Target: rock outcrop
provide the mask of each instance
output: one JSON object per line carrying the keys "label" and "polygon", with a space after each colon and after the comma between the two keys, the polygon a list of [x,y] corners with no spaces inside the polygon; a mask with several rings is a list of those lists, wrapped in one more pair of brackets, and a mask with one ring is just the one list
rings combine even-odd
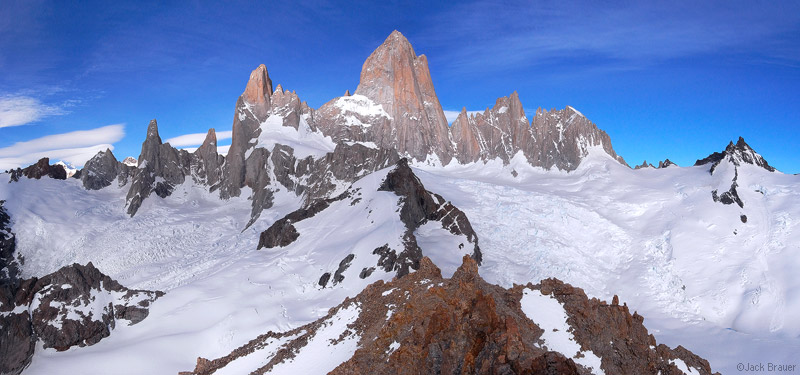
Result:
{"label": "rock outcrop", "polygon": [[656,168],[656,167],[644,160],[642,164],[641,165],[637,165],[633,168],[637,170],[639,170],[637,169],[652,168]]}
{"label": "rock outcrop", "polygon": [[520,151],[531,165],[547,169],[556,168],[568,171],[575,170],[592,147],[598,147],[622,164],[627,165],[614,151],[609,136],[571,106],[561,110],[553,110],[549,111],[538,109],[529,124],[518,95],[515,91],[510,96],[499,98],[493,108],[487,108],[482,114],[468,115],[464,108],[450,127],[450,138],[456,149],[455,156],[460,163],[492,160],[498,158],[506,164]]}
{"label": "rock outcrop", "polygon": [[574,170],[588,153],[591,147],[600,147],[609,155],[624,165],[628,165],[613,149],[610,138],[607,133],[599,128],[574,108],[568,107],[562,110],[553,110],[549,111],[538,109],[531,122],[532,143],[523,150],[531,165],[542,167],[546,169],[556,168],[568,171]]}
{"label": "rock outcrop", "polygon": [[46,176],[54,179],[63,180],[67,180],[67,172],[63,165],[57,164],[50,165],[49,158],[44,158],[40,159],[34,164],[23,169],[19,168],[9,171],[10,175],[10,182],[16,182],[23,176],[30,179],[40,179]]}
{"label": "rock outcrop", "polygon": [[109,148],[105,151],[101,151],[85,163],[84,167],[81,171],[80,178],[85,189],[92,190],[98,190],[111,185],[116,179],[119,186],[124,186],[132,179],[138,170],[135,166],[130,166],[117,160]]}
{"label": "rock outcrop", "polygon": [[776,169],[768,164],[766,160],[746,143],[742,136],[739,138],[735,144],[731,141],[723,152],[715,152],[705,158],[696,161],[695,166],[705,165],[710,164],[710,168],[709,173],[713,174],[715,170],[721,162],[728,161],[738,167],[743,164],[749,164],[757,166],[774,173]]}
{"label": "rock outcrop", "polygon": [[[765,159],[748,145],[741,136],[735,144],[731,141],[723,152],[715,152],[705,158],[696,161],[695,166],[710,166],[709,173],[713,176],[719,176],[723,179],[720,183],[717,189],[712,190],[711,194],[713,201],[728,205],[735,204],[744,209],[744,202],[740,197],[737,189],[739,185],[739,169],[742,165],[747,164],[762,168],[770,172],[776,172],[775,168],[769,165]],[[719,173],[722,169],[723,173]]]}
{"label": "rock outcrop", "polygon": [[[334,374],[456,374],[469,373],[492,374],[587,374],[602,371],[608,374],[680,374],[678,363],[684,364],[700,374],[712,374],[708,362],[680,346],[674,349],[658,344],[643,325],[643,318],[625,306],[587,298],[583,291],[554,279],[506,289],[485,282],[478,273],[477,263],[466,255],[461,266],[450,279],[442,278],[440,270],[427,258],[421,259],[419,271],[387,283],[378,280],[353,298],[348,298],[319,320],[287,332],[266,332],[225,356],[212,360],[198,358],[196,369],[181,374],[212,374],[229,366],[255,374],[296,371],[297,358],[321,347],[333,353],[352,350],[335,368],[316,368],[315,364],[303,363],[304,368]],[[552,336],[562,336],[574,345],[575,351],[558,352],[560,342],[549,341]],[[554,308],[561,313],[539,320],[536,312]],[[244,356],[257,356],[260,361],[238,362]],[[555,329],[552,322],[563,319],[563,326]]]}
{"label": "rock outcrop", "polygon": [[[441,196],[427,190],[410,168],[406,158],[398,160],[392,170],[381,172],[386,174],[386,178],[373,177],[359,182],[335,197],[318,199],[276,221],[260,235],[258,249],[288,247],[304,235],[298,229],[300,222],[306,228],[322,227],[333,228],[342,223],[326,221],[316,221],[315,217],[322,212],[335,213],[333,217],[348,216],[349,212],[362,217],[366,214],[366,225],[387,225],[368,219],[370,215],[390,221],[392,230],[383,232],[381,237],[360,241],[357,252],[340,255],[345,258],[352,255],[358,259],[359,268],[351,273],[362,279],[369,277],[376,269],[401,277],[419,268],[419,263],[426,251],[431,256],[456,253],[469,255],[480,262],[482,258],[477,236],[465,214]],[[453,244],[424,249],[418,245],[417,229],[429,223],[442,230],[436,235],[455,236]],[[345,276],[341,274],[351,265],[348,261],[322,275],[319,284],[324,288],[330,279],[336,284]]]}
{"label": "rock outcrop", "polygon": [[177,150],[168,144],[163,144],[159,135],[157,121],[154,119],[149,122],[146,139],[142,145],[141,153],[138,159],[138,170],[135,174],[126,198],[127,214],[134,216],[144,200],[149,197],[154,191],[159,197],[164,198],[170,195],[176,186],[183,183],[189,172],[191,161],[191,156],[186,150]]}
{"label": "rock outcrop", "polygon": [[147,317],[150,305],[164,293],[156,291],[136,290],[128,289],[101,272],[90,263],[86,265],[73,264],[40,278],[19,279],[19,263],[15,258],[15,237],[10,227],[10,217],[3,207],[4,201],[0,202],[0,374],[18,374],[29,365],[35,349],[36,342],[40,340],[44,348],[53,348],[62,351],[74,346],[93,345],[109,335],[117,323],[136,324]]}
{"label": "rock outcrop", "polygon": [[336,98],[320,108],[316,120],[320,129],[336,141],[358,141],[373,142],[380,147],[396,149],[399,153],[421,161],[434,154],[445,164],[452,158],[453,152],[448,136],[448,125],[432,83],[427,61],[424,55],[417,56],[408,40],[399,31],[394,31],[367,59],[362,68],[360,82],[353,95]]}
{"label": "rock outcrop", "polygon": [[480,160],[491,160],[499,157],[506,165],[517,152],[531,149],[533,140],[530,125],[522,107],[518,94],[514,92],[510,96],[497,99],[493,108],[487,108],[484,113],[468,116],[465,108],[458,116],[450,128],[450,136],[456,148],[456,157],[460,163],[474,162]]}
{"label": "rock outcrop", "polygon": [[205,139],[201,146],[193,153],[191,161],[191,174],[195,182],[199,184],[203,184],[214,188],[220,184],[222,176],[222,168],[225,158],[218,154],[216,132],[213,128],[209,129]]}
{"label": "rock outcrop", "polygon": [[419,261],[422,257],[422,252],[417,245],[414,235],[415,230],[429,221],[439,221],[444,229],[455,235],[464,235],[472,246],[471,256],[480,264],[482,260],[482,255],[478,242],[478,238],[465,214],[441,196],[426,190],[409,166],[407,159],[402,159],[397,162],[395,169],[388,173],[379,190],[393,192],[401,197],[400,219],[406,225],[405,250],[396,257],[398,261],[393,266],[398,272],[398,276],[402,276],[407,273],[409,267],[417,270]]}

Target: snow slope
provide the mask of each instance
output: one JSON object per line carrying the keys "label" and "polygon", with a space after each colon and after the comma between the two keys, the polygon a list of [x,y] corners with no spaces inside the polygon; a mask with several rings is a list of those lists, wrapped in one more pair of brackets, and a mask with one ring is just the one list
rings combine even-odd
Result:
{"label": "snow slope", "polygon": [[[722,186],[728,190],[733,173],[717,171],[712,177],[707,166],[680,168],[631,170],[595,149],[576,171],[569,173],[532,168],[517,158],[505,167],[500,161],[434,168],[420,164],[421,171],[415,171],[427,188],[441,193],[467,214],[480,238],[485,261],[480,271],[487,281],[507,286],[553,276],[585,289],[588,295],[608,300],[615,294],[646,318],[645,325],[656,332],[656,338],[672,345],[684,345],[710,361],[714,371],[731,372],[741,360],[787,362],[800,350],[800,322],[793,318],[800,315],[800,279],[793,273],[800,268],[800,232],[797,227],[800,206],[795,203],[800,196],[800,177],[775,173],[747,164],[738,167],[739,194],[745,204],[744,208],[712,201],[711,191]],[[742,222],[741,215],[747,215],[747,223]]]}
{"label": "snow slope", "polygon": [[[749,165],[738,167],[739,192],[745,208],[712,201],[711,190],[729,188],[731,173],[724,164],[712,176],[705,167],[630,170],[595,149],[576,171],[569,173],[532,168],[519,154],[505,167],[501,161],[441,167],[420,163],[414,171],[428,190],[438,193],[466,213],[480,239],[483,255],[482,276],[488,281],[508,286],[553,276],[585,289],[588,295],[610,300],[614,294],[645,317],[645,324],[661,342],[674,346],[681,344],[709,360],[714,371],[733,372],[739,362],[791,362],[800,350],[800,293],[800,279],[792,273],[799,268],[800,177],[774,173]],[[85,191],[77,180],[26,180],[8,185],[8,175],[0,175],[0,199],[5,199],[18,238],[18,252],[25,257],[24,276],[43,275],[69,263],[91,261],[102,271],[129,288],[160,289],[168,293],[152,305],[149,317],[134,327],[118,327],[112,335],[94,346],[59,352],[38,348],[27,374],[62,373],[170,373],[193,368],[197,357],[216,358],[267,330],[284,331],[315,320],[372,281],[393,276],[379,271],[362,280],[357,273],[373,259],[356,256],[342,283],[323,289],[316,284],[322,272],[333,272],[346,254],[366,252],[395,238],[404,229],[396,214],[398,196],[373,189],[386,174],[385,169],[355,183],[362,195],[360,201],[347,200],[296,226],[301,237],[288,247],[255,251],[259,233],[301,204],[293,194],[277,193],[274,207],[265,211],[253,226],[241,233],[249,218],[250,203],[245,197],[224,201],[189,183],[179,186],[170,198],[147,200],[133,219],[124,214],[125,189],[111,187],[97,191]],[[417,229],[418,244],[442,269],[445,278],[455,269],[448,261],[454,240],[431,223]]]}

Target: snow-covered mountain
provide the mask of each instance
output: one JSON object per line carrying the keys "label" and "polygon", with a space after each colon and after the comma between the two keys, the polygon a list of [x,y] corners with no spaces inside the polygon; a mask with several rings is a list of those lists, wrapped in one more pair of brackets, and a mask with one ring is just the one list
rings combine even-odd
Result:
{"label": "snow-covered mountain", "polygon": [[[195,152],[177,149],[161,140],[155,119],[142,129],[143,145],[136,163],[118,161],[110,150],[99,153],[69,179],[64,168],[45,159],[30,167],[0,174],[2,285],[11,297],[36,298],[72,288],[62,285],[22,291],[23,280],[47,279],[67,268],[90,267],[112,281],[76,288],[86,293],[70,297],[82,310],[114,315],[136,301],[125,289],[149,296],[146,317],[133,325],[120,324],[80,346],[51,348],[45,335],[32,331],[19,337],[34,343],[33,357],[18,354],[7,372],[29,374],[60,373],[237,373],[286,367],[286,371],[387,371],[399,363],[423,363],[430,369],[452,369],[448,363],[472,361],[469,368],[529,369],[539,362],[578,373],[688,373],[733,372],[739,362],[789,364],[800,350],[800,280],[792,275],[799,267],[800,177],[777,172],[742,139],[686,168],[667,161],[632,170],[612,148],[609,136],[576,109],[538,110],[529,121],[515,92],[481,114],[469,116],[464,111],[448,128],[423,55],[418,56],[400,32],[395,32],[365,61],[358,89],[312,110],[296,93],[274,85],[264,64],[254,70],[235,106],[232,143],[226,155],[219,154],[214,128]],[[1,324],[33,314],[37,307],[4,299],[0,304]],[[444,336],[420,343],[420,333],[434,323],[453,328]],[[441,320],[431,317],[458,310],[488,321]],[[70,320],[72,309],[65,308],[44,323]],[[9,347],[9,335],[0,335],[0,355]],[[471,344],[444,349],[445,341]]]}

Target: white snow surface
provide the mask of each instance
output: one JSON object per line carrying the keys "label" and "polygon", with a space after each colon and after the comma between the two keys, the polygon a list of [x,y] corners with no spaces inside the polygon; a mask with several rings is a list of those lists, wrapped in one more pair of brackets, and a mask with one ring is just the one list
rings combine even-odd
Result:
{"label": "white snow surface", "polygon": [[[317,159],[324,156],[335,149],[335,145],[330,136],[325,136],[319,131],[313,131],[306,120],[305,115],[300,117],[298,129],[288,126],[283,125],[284,118],[276,113],[272,113],[260,126],[260,133],[256,141],[255,148],[265,148],[271,152],[276,144],[281,144],[292,147],[294,151],[294,156],[300,159],[311,156]],[[249,157],[249,150],[245,155]]]}
{"label": "white snow surface", "polygon": [[[770,172],[748,164],[738,167],[739,194],[746,206],[723,205],[711,199],[711,189],[728,190],[734,169],[722,163],[712,177],[707,166],[631,170],[592,147],[583,163],[572,173],[531,167],[519,154],[506,166],[499,160],[466,164],[416,163],[415,171],[427,189],[440,194],[466,213],[480,240],[483,257],[480,273],[487,281],[507,286],[556,277],[584,289],[589,296],[609,300],[614,294],[645,317],[645,324],[659,342],[674,347],[680,344],[709,360],[713,370],[733,374],[739,362],[793,363],[800,348],[800,279],[795,275],[800,266],[800,177]],[[398,197],[392,193],[374,191],[385,176],[386,170],[369,175],[356,183],[361,195],[337,202],[313,218],[296,224],[300,239],[284,248],[255,250],[259,234],[275,221],[300,206],[300,199],[287,191],[277,193],[274,207],[265,211],[254,225],[242,232],[250,213],[249,191],[227,202],[188,181],[167,198],[149,197],[133,219],[123,213],[127,186],[87,192],[77,180],[25,179],[9,184],[7,174],[0,174],[0,196],[12,217],[19,253],[25,257],[24,277],[41,276],[68,264],[92,262],[101,270],[127,287],[166,291],[152,306],[148,318],[134,326],[118,325],[111,336],[92,346],[59,352],[39,346],[27,374],[64,373],[107,374],[173,373],[193,369],[197,357],[218,358],[268,330],[284,331],[316,320],[348,296],[354,296],[370,283],[394,275],[377,270],[365,280],[357,276],[363,267],[376,265],[372,249],[385,243],[395,247],[404,228],[397,215]],[[449,238],[431,223],[416,231],[421,248],[449,275],[461,259],[449,259],[458,237]],[[340,261],[350,253],[356,255],[341,284],[323,289],[316,284],[322,273],[335,271]]]}
{"label": "white snow surface", "polygon": [[526,316],[540,327],[544,331],[541,337],[548,350],[559,352],[572,359],[578,364],[587,368],[594,374],[605,374],[601,367],[601,359],[590,350],[583,351],[571,332],[573,328],[567,323],[568,316],[562,304],[551,295],[544,295],[539,291],[525,288],[523,292],[523,296],[520,302],[522,310]]}
{"label": "white snow surface", "polygon": [[367,128],[373,124],[368,121],[364,122],[358,117],[367,118],[385,118],[392,121],[392,117],[383,109],[382,105],[374,102],[366,96],[360,95],[352,95],[338,98],[334,103],[335,106],[341,109],[341,115],[344,118],[346,126],[359,126]]}

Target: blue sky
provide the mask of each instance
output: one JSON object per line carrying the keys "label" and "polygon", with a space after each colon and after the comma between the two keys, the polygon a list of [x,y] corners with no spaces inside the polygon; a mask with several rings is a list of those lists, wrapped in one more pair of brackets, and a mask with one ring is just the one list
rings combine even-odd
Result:
{"label": "blue sky", "polygon": [[[785,1],[648,2],[605,1],[467,2],[452,4],[429,2],[302,2],[147,2],[80,2],[4,0],[0,18],[0,168],[29,163],[44,154],[78,163],[99,148],[111,144],[117,157],[138,156],[149,119],[157,118],[163,140],[213,129],[230,131],[235,103],[252,69],[264,62],[274,83],[295,91],[314,108],[356,87],[364,59],[396,28],[406,35],[418,53],[427,55],[436,91],[445,110],[481,110],[516,90],[529,114],[538,107],[551,108],[575,107],[610,134],[615,149],[632,165],[667,158],[686,166],[742,136],[773,165],[787,173],[800,173],[800,3]],[[196,141],[191,136],[180,138],[185,147]]]}

